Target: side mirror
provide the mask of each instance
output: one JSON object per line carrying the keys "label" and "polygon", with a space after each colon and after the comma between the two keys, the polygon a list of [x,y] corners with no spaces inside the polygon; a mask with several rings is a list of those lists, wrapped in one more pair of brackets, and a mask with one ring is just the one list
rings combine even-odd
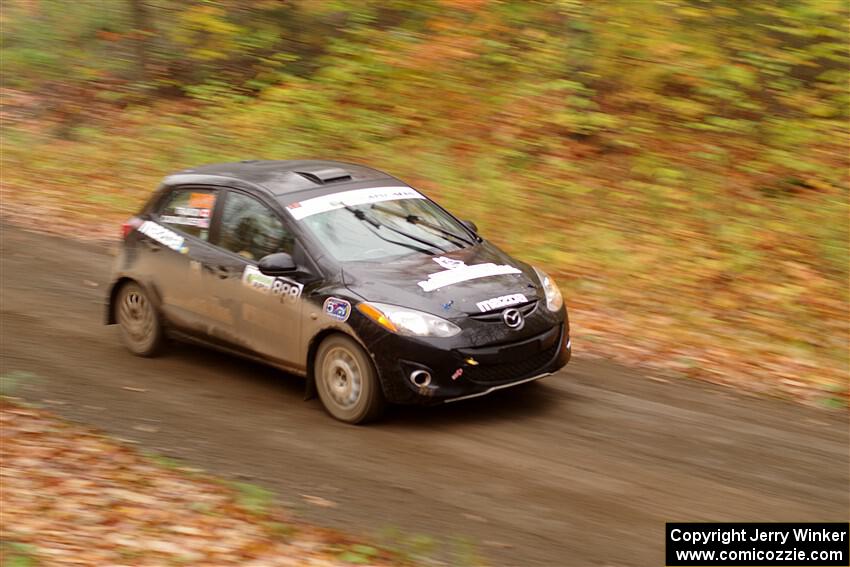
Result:
{"label": "side mirror", "polygon": [[471,231],[476,234],[478,234],[478,230],[477,226],[473,221],[469,220],[462,220],[461,222],[465,227]]}
{"label": "side mirror", "polygon": [[286,253],[274,253],[261,258],[258,263],[258,267],[261,273],[271,276],[283,275],[297,270],[297,266],[292,257]]}

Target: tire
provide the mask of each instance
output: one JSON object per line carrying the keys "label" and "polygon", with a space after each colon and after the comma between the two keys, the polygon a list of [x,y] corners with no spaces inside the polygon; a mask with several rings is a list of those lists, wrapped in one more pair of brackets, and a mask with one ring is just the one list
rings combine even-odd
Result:
{"label": "tire", "polygon": [[163,344],[164,334],[160,317],[148,294],[141,286],[134,282],[129,282],[122,286],[117,295],[115,306],[115,317],[120,329],[121,339],[124,344],[133,354],[143,357],[153,357],[160,351]]}
{"label": "tire", "polygon": [[339,334],[329,336],[320,344],[315,361],[314,374],[317,392],[326,411],[333,417],[346,423],[359,424],[377,419],[383,412],[386,404],[374,365],[367,354],[357,342],[346,336]]}

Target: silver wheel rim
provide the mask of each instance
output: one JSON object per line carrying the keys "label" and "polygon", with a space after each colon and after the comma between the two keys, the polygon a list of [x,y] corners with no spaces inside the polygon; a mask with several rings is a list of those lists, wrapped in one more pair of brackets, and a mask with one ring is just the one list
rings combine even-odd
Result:
{"label": "silver wheel rim", "polygon": [[154,324],[154,316],[149,302],[143,294],[134,290],[125,295],[119,309],[119,317],[121,325],[133,340],[139,342],[143,342],[149,338],[153,330]]}
{"label": "silver wheel rim", "polygon": [[349,409],[356,405],[360,397],[363,381],[363,375],[359,364],[355,357],[346,349],[341,347],[334,347],[325,355],[322,370],[322,376],[327,392],[335,404],[344,409]]}

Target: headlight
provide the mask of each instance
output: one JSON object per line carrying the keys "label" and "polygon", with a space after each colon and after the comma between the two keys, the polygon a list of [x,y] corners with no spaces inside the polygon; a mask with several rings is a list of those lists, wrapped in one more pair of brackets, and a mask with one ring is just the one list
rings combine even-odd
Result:
{"label": "headlight", "polygon": [[427,337],[452,337],[462,330],[456,325],[446,320],[427,313],[397,306],[379,303],[368,303],[364,302],[357,305],[359,311],[378,324],[390,331],[401,335]]}
{"label": "headlight", "polygon": [[547,307],[550,311],[559,311],[563,305],[563,301],[562,294],[552,278],[542,271],[534,267],[540,281],[545,295]]}

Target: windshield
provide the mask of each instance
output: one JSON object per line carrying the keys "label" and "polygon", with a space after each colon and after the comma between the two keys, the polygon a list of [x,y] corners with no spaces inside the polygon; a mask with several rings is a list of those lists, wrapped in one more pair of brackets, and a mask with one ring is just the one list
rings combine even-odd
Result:
{"label": "windshield", "polygon": [[392,194],[384,191],[376,198],[373,192],[368,199],[352,195],[355,191],[347,192],[294,204],[287,207],[291,214],[319,240],[337,261],[375,261],[417,253],[432,255],[452,251],[471,244],[472,238],[464,227],[434,204],[411,189],[402,194]]}

